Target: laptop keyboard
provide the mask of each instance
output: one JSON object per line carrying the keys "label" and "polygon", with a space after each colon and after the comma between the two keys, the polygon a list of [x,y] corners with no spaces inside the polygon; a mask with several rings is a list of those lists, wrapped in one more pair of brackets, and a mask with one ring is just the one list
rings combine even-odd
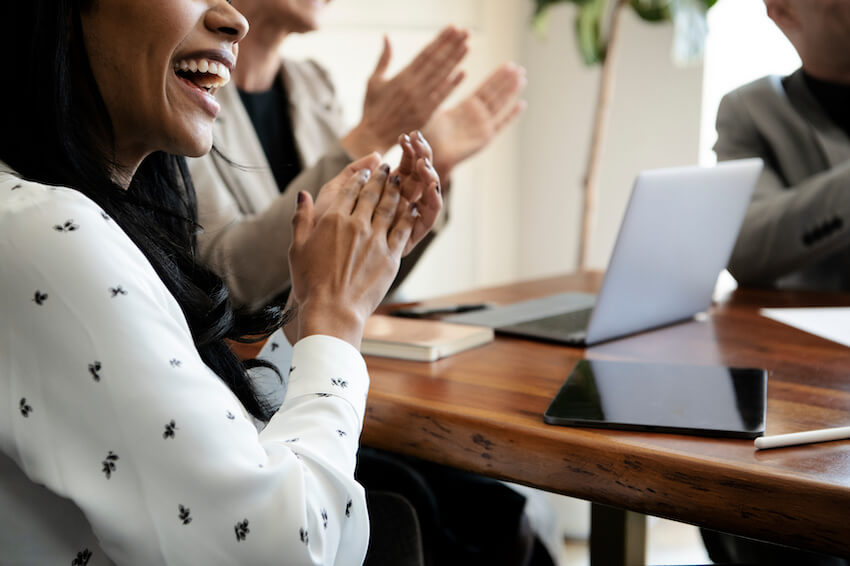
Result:
{"label": "laptop keyboard", "polygon": [[589,308],[566,312],[551,316],[496,328],[497,332],[514,335],[547,339],[578,345],[582,344],[585,337],[587,328],[593,309]]}

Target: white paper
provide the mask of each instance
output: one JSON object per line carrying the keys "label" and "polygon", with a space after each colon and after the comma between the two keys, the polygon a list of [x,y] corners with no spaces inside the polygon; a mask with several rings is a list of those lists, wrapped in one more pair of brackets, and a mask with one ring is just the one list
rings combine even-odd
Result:
{"label": "white paper", "polygon": [[812,334],[846,346],[850,347],[850,307],[814,307],[812,308],[769,308],[761,309],[759,313],[764,316]]}

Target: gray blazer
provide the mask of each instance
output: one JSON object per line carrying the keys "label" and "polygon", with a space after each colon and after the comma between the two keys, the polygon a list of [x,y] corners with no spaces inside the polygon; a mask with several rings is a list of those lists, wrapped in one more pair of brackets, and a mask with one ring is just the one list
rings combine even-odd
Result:
{"label": "gray blazer", "polygon": [[717,117],[718,140],[714,148],[719,160],[759,157],[765,161],[765,168],[759,180],[729,264],[729,270],[741,285],[818,290],[850,290],[850,138],[831,121],[807,87],[800,70],[784,79],[776,76],[765,77],[727,94],[721,102]]}

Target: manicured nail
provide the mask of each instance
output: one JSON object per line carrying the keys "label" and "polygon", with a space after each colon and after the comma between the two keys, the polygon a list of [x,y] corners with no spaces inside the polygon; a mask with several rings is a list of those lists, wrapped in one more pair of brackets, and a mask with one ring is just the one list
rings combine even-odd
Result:
{"label": "manicured nail", "polygon": [[411,215],[415,218],[419,216],[420,214],[418,208],[417,203],[414,202],[410,204],[410,209]]}
{"label": "manicured nail", "polygon": [[401,180],[399,175],[392,175],[389,179],[389,183],[393,185],[398,186],[400,185]]}
{"label": "manicured nail", "polygon": [[416,130],[415,134],[419,140],[424,140],[424,138],[421,132],[422,131]]}
{"label": "manicured nail", "polygon": [[431,169],[433,168],[431,163],[428,157],[425,157],[424,160],[427,168]]}
{"label": "manicured nail", "polygon": [[387,164],[382,164],[380,168],[382,172],[386,175],[388,175],[390,171],[390,166]]}
{"label": "manicured nail", "polygon": [[297,196],[297,204],[301,205],[302,204],[304,203],[306,197],[304,191],[299,191],[299,192]]}
{"label": "manicured nail", "polygon": [[360,174],[364,181],[368,180],[369,179],[371,175],[371,171],[368,169],[363,168],[360,172]]}
{"label": "manicured nail", "polygon": [[402,138],[405,143],[411,143],[411,140],[408,134],[404,133],[406,134],[403,134]]}

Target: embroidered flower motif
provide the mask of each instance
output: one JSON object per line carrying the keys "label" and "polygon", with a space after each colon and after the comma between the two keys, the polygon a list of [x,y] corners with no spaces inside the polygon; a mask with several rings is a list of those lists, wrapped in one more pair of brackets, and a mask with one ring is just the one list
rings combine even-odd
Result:
{"label": "embroidered flower motif", "polygon": [[101,362],[95,361],[88,365],[88,370],[92,376],[95,382],[99,382],[101,379],[100,371],[102,368]]}
{"label": "embroidered flower motif", "polygon": [[27,418],[33,410],[31,406],[26,402],[26,398],[21,398],[19,405],[20,411],[23,417]]}
{"label": "embroidered flower motif", "polygon": [[62,224],[58,224],[54,226],[54,230],[61,232],[70,232],[75,231],[80,227],[74,223],[73,219],[69,219]]}
{"label": "embroidered flower motif", "polygon": [[235,415],[230,411],[228,410],[226,414],[226,416],[229,420],[233,420],[235,419]]}
{"label": "embroidered flower motif", "polygon": [[112,473],[116,471],[116,466],[115,462],[119,460],[119,457],[110,450],[108,454],[103,463],[102,461],[103,466],[102,470],[108,480],[111,478]]}
{"label": "embroidered flower motif", "polygon": [[328,514],[326,510],[327,509],[322,508],[321,511],[321,515],[323,522],[323,528],[327,529],[328,521]]}
{"label": "embroidered flower motif", "polygon": [[90,550],[86,548],[82,551],[78,552],[75,559],[72,561],[71,566],[86,566],[91,558],[92,554]]}
{"label": "embroidered flower motif", "polygon": [[38,305],[43,305],[45,300],[48,298],[48,294],[44,293],[42,293],[38,290],[36,290],[34,294],[34,296],[33,301]]}
{"label": "embroidered flower motif", "polygon": [[237,541],[242,541],[246,540],[247,534],[251,533],[248,527],[249,523],[250,522],[246,519],[243,520],[235,525],[234,530],[236,535]]}
{"label": "embroidered flower motif", "polygon": [[168,438],[175,439],[175,431],[177,428],[174,420],[172,420],[167,424],[165,426],[165,430],[163,433],[163,439],[170,439]]}
{"label": "embroidered flower motif", "polygon": [[343,378],[335,378],[331,380],[332,385],[339,387],[343,389],[347,388],[348,387],[348,383],[347,381],[342,379]]}
{"label": "embroidered flower motif", "polygon": [[110,294],[111,292],[111,298],[115,298],[120,295],[127,295],[128,293],[121,285],[117,285],[119,286],[113,288],[109,288]]}
{"label": "embroidered flower motif", "polygon": [[300,535],[301,541],[305,544],[309,544],[309,534],[307,530],[302,528],[300,530]]}
{"label": "embroidered flower motif", "polygon": [[352,505],[353,503],[351,499],[348,499],[345,509],[345,514],[346,518],[351,516],[351,511]]}
{"label": "embroidered flower motif", "polygon": [[175,358],[172,359],[168,361],[172,368],[178,368],[182,366],[182,362],[179,360]]}
{"label": "embroidered flower motif", "polygon": [[190,515],[190,509],[180,504],[178,507],[179,512],[178,516],[181,521],[183,525],[187,525],[192,522],[192,518]]}
{"label": "embroidered flower motif", "polygon": [[276,342],[272,342],[271,345],[271,350],[272,352],[278,349],[281,346]]}
{"label": "embroidered flower motif", "polygon": [[337,429],[337,433],[341,438],[346,436],[348,434],[344,431],[339,429]]}

